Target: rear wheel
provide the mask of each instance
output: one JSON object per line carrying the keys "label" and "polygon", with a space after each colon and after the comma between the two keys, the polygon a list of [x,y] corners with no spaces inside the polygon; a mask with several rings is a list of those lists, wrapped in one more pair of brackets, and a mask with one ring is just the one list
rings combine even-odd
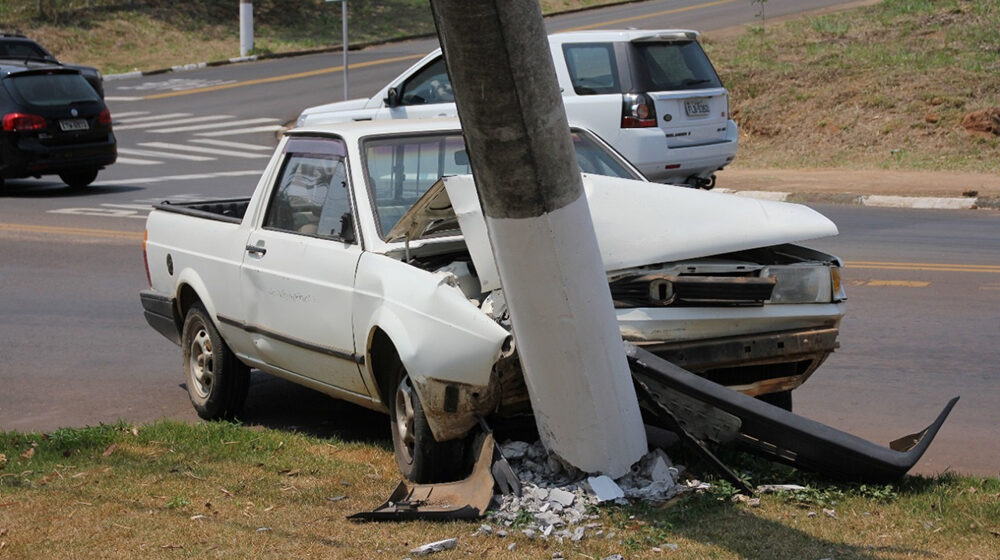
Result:
{"label": "rear wheel", "polygon": [[94,168],[85,168],[83,169],[77,169],[63,172],[59,174],[60,179],[66,184],[73,188],[81,188],[90,185],[96,178],[98,174],[98,169]]}
{"label": "rear wheel", "polygon": [[440,443],[435,440],[428,424],[420,398],[404,368],[400,364],[393,388],[395,388],[390,405],[391,430],[397,464],[404,477],[411,481],[418,483],[438,482],[455,480],[462,474],[464,445],[464,438]]}
{"label": "rear wheel", "polygon": [[241,410],[247,395],[249,383],[249,368],[238,359],[222,338],[202,304],[196,302],[187,313],[182,333],[182,351],[187,390],[192,404],[201,418],[208,420],[231,419]]}

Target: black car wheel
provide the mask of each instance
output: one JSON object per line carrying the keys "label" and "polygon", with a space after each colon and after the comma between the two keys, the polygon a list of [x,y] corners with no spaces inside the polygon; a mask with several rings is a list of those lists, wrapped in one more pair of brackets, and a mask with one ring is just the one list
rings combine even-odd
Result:
{"label": "black car wheel", "polygon": [[59,174],[60,179],[69,186],[73,188],[80,188],[88,186],[96,179],[99,171],[95,168],[87,168],[83,169],[79,169],[63,172]]}
{"label": "black car wheel", "polygon": [[231,419],[241,410],[247,396],[249,383],[249,368],[239,360],[224,341],[201,303],[196,303],[188,311],[182,333],[182,351],[187,390],[192,404],[201,418],[208,420]]}
{"label": "black car wheel", "polygon": [[443,442],[439,442],[435,440],[427,421],[420,398],[404,368],[400,365],[394,386],[393,401],[389,403],[392,438],[398,467],[405,478],[416,483],[442,482],[455,480],[462,474],[464,445],[464,438]]}

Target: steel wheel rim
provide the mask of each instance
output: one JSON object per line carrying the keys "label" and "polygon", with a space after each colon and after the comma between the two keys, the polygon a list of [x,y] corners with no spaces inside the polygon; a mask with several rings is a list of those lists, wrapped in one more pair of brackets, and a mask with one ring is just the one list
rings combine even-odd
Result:
{"label": "steel wheel rim", "polygon": [[414,392],[408,377],[404,377],[397,388],[395,403],[395,425],[406,464],[412,461],[415,438],[414,437],[414,419],[415,415],[413,406]]}
{"label": "steel wheel rim", "polygon": [[192,387],[199,397],[206,398],[211,394],[215,375],[213,350],[211,338],[204,327],[200,326],[191,340],[189,356],[189,368]]}

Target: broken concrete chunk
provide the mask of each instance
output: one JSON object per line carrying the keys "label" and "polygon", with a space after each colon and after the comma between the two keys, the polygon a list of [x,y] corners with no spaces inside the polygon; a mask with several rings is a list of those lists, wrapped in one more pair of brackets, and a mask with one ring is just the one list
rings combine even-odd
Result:
{"label": "broken concrete chunk", "polygon": [[451,538],[426,544],[409,551],[413,554],[420,556],[426,555],[437,552],[453,549],[457,546],[457,538]]}
{"label": "broken concrete chunk", "polygon": [[674,480],[671,470],[671,465],[661,457],[657,457],[653,464],[650,474],[650,478],[654,481],[668,481],[673,482]]}
{"label": "broken concrete chunk", "polygon": [[771,485],[761,485],[757,486],[757,491],[761,493],[790,492],[806,490],[806,487],[794,484],[773,484]]}
{"label": "broken concrete chunk", "polygon": [[590,477],[587,481],[599,502],[603,502],[613,500],[624,497],[624,492],[611,478],[605,475],[601,475],[596,477]]}
{"label": "broken concrete chunk", "polygon": [[509,441],[501,445],[501,451],[504,457],[509,460],[516,460],[524,457],[530,445],[526,442],[522,441]]}
{"label": "broken concrete chunk", "polygon": [[559,488],[554,488],[549,491],[548,499],[557,503],[564,507],[567,507],[573,504],[575,497],[573,493]]}

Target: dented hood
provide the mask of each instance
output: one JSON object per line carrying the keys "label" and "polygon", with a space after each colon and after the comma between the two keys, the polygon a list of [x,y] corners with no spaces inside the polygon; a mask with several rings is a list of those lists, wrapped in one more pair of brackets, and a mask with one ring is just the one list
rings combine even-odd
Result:
{"label": "dented hood", "polygon": [[[836,235],[839,231],[828,218],[803,205],[754,199],[727,194],[641,181],[584,174],[583,181],[605,269],[611,271],[652,264],[721,254]],[[388,241],[413,240],[454,227],[457,220],[478,273],[484,292],[499,288],[500,282],[472,175],[447,176],[435,183],[397,224],[388,236]]]}

